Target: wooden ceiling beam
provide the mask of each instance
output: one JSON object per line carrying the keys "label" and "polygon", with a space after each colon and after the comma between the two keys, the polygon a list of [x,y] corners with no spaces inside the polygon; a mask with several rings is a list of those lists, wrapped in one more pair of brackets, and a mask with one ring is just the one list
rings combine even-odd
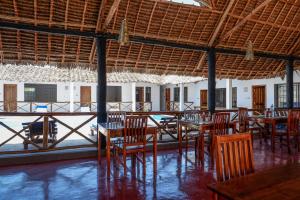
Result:
{"label": "wooden ceiling beam", "polygon": [[[67,28],[68,18],[69,4],[69,0],[67,0],[66,5],[65,11],[64,26],[65,31]],[[66,45],[67,37],[68,36],[64,35],[63,46],[63,51],[62,49],[63,53],[62,51],[63,54],[62,59],[62,63],[66,62],[65,61],[65,55],[64,57],[65,53],[65,49]]]}
{"label": "wooden ceiling beam", "polygon": [[240,27],[245,24],[248,20],[264,7],[272,1],[273,0],[266,0],[259,5],[253,10],[245,17],[240,21],[230,30],[224,35],[221,37],[220,41],[221,41],[227,38],[228,37],[235,31]]}
{"label": "wooden ceiling beam", "polygon": [[[83,10],[81,24],[80,31],[83,31],[83,26],[85,21],[85,17],[88,3],[88,0],[85,0],[84,8]],[[81,37],[79,37],[78,42],[76,56],[76,64],[79,60],[80,51],[81,43]]]}
{"label": "wooden ceiling beam", "polygon": [[[20,36],[21,38],[20,30],[17,30],[17,48],[19,52],[18,53],[18,61],[22,60],[21,59],[21,53],[20,48],[21,50],[21,45]],[[18,9],[16,0],[13,0],[13,4],[15,16],[18,17],[19,17]],[[16,23],[18,23],[17,20]]]}
{"label": "wooden ceiling beam", "polygon": [[3,47],[2,40],[2,35],[0,31],[0,63],[3,63],[4,61]]}
{"label": "wooden ceiling beam", "polygon": [[[209,47],[213,46],[215,42],[221,28],[224,23],[225,19],[227,19],[229,12],[233,5],[235,1],[236,0],[230,0],[227,6],[218,23],[212,35],[211,36],[209,41],[208,44]],[[196,68],[199,69],[202,65],[204,61],[205,57],[205,55],[203,54],[200,59],[198,63]],[[193,73],[195,71],[194,69]]]}
{"label": "wooden ceiling beam", "polygon": [[[34,43],[35,59],[35,63],[39,62],[38,61],[38,55],[37,57],[38,53],[38,34],[36,31],[34,34]],[[37,4],[37,0],[34,0],[34,25],[37,26],[37,9],[38,5]]]}
{"label": "wooden ceiling beam", "polygon": [[147,35],[149,30],[150,30],[150,26],[152,22],[153,15],[157,4],[157,2],[155,2],[153,8],[152,8],[149,20],[147,28],[145,32]]}
{"label": "wooden ceiling beam", "polygon": [[[50,2],[49,18],[49,28],[51,28],[52,24],[53,13],[54,5],[54,1],[52,0]],[[47,60],[48,65],[50,62],[51,46],[51,34],[48,34],[48,45]]]}
{"label": "wooden ceiling beam", "polygon": [[102,31],[105,31],[110,23],[113,17],[116,12],[117,9],[119,5],[121,0],[114,0],[114,1],[111,7],[105,20],[102,28]]}
{"label": "wooden ceiling beam", "polygon": [[[105,12],[105,8],[107,3],[107,0],[102,0],[100,5],[99,8],[97,21],[95,29],[95,33],[98,33],[101,29],[102,31],[102,26],[101,21],[103,17]],[[94,56],[96,51],[96,39],[94,38],[90,53],[89,60],[90,64],[92,64],[94,60]]]}

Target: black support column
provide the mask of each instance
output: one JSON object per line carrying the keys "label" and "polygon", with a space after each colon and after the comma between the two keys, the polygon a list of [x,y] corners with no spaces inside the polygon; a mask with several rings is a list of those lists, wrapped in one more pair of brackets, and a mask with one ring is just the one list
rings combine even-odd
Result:
{"label": "black support column", "polygon": [[286,91],[287,99],[286,97],[287,103],[287,108],[292,110],[294,102],[292,101],[294,100],[293,97],[293,64],[294,60],[292,58],[288,60],[286,67],[286,87],[287,87]]}
{"label": "black support column", "polygon": [[208,52],[208,110],[212,113],[216,112],[215,111],[215,98],[216,82],[215,78],[216,70],[216,52],[214,48],[211,48]]}
{"label": "black support column", "polygon": [[106,107],[106,89],[107,85],[106,72],[106,38],[102,37],[98,37],[96,40],[97,53],[98,75],[97,97],[97,122],[99,123],[106,122],[107,118]]}

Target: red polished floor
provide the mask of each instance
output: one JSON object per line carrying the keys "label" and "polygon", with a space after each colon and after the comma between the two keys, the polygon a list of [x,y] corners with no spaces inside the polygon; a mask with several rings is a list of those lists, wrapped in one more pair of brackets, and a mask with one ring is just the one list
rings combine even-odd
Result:
{"label": "red polished floor", "polygon": [[[31,199],[29,200],[42,199],[86,199],[90,200],[95,199],[127,199],[131,200],[138,199],[209,199],[210,193],[206,188],[206,184],[214,181],[214,172],[207,156],[204,166],[194,162],[194,155],[192,150],[180,157],[176,150],[163,151],[158,152],[157,163],[157,172],[153,174],[152,154],[149,153],[147,159],[147,175],[143,178],[142,171],[142,166],[137,170],[134,177],[129,170],[127,177],[124,177],[122,168],[112,167],[112,174],[109,181],[106,177],[105,162],[100,166],[95,159],[85,159],[42,164],[0,168],[0,199],[3,200]],[[261,146],[255,142],[254,152],[255,156],[255,169],[260,170],[289,162],[299,162],[300,158],[300,154],[288,155],[285,149],[281,150],[278,148],[275,154],[271,153],[270,146],[266,145]],[[132,170],[130,160],[128,160],[128,167]]]}

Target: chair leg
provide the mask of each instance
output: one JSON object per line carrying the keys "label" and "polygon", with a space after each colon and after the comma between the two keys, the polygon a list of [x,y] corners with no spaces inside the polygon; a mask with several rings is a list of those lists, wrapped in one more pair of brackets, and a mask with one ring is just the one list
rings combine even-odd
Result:
{"label": "chair leg", "polygon": [[127,176],[127,171],[126,158],[126,151],[123,151],[123,164],[124,172],[124,176]]}
{"label": "chair leg", "polygon": [[288,153],[291,154],[290,142],[290,138],[288,134],[287,137],[287,141]]}
{"label": "chair leg", "polygon": [[144,151],[143,154],[143,174],[145,177],[146,173],[146,151]]}

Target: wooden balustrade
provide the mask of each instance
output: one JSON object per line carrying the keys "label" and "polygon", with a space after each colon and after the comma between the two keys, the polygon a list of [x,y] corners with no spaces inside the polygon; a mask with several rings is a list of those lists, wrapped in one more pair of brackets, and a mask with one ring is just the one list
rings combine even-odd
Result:
{"label": "wooden balustrade", "polygon": [[[43,113],[44,112],[70,112],[70,102],[26,102],[22,101],[12,102],[8,102],[0,101],[0,112],[39,112],[37,108],[40,106],[45,106]],[[107,111],[132,111],[132,102],[107,102]],[[97,102],[85,102],[87,103],[79,102],[74,102],[73,105],[73,112],[81,112],[83,107],[84,107],[84,112],[86,112],[88,107],[88,111],[92,112],[96,112],[97,110]],[[137,111],[151,111],[152,109],[152,102],[137,102]],[[6,110],[4,104],[9,105],[15,105],[13,106],[6,106]]]}
{"label": "wooden balustrade", "polygon": [[[6,121],[7,122],[0,121],[1,132],[0,133],[0,148],[1,146],[0,154],[9,154],[26,153],[46,151],[50,151],[66,149],[72,149],[86,147],[97,147],[97,142],[96,137],[92,138],[88,137],[87,133],[90,133],[90,128],[91,124],[90,122],[96,118],[96,112],[80,113],[67,113],[63,112],[55,113],[20,113],[6,112],[1,114],[2,117],[9,117],[13,116],[22,117],[19,125],[24,125],[19,131],[15,119],[13,125]],[[61,137],[54,141],[48,141],[50,131],[49,124],[50,126],[50,121],[54,122],[61,126],[61,128],[67,130],[67,133],[60,132]],[[42,144],[40,144],[35,140],[31,136],[25,135],[25,132],[30,133],[30,127],[38,122],[42,124]],[[82,140],[89,142],[86,144],[70,145],[66,145],[58,146],[64,141],[72,134],[78,134]],[[15,145],[17,144],[7,144],[11,141],[17,137],[21,138],[24,144],[24,150],[20,150],[17,148],[15,148],[19,150],[5,150],[5,144],[11,145]],[[82,120],[75,120],[71,119],[72,123],[79,121],[76,125],[71,126],[68,122],[64,122],[64,119],[58,119],[63,116],[66,117],[68,116],[76,118],[81,116],[86,116],[87,119]],[[13,135],[1,142],[1,134],[8,134],[10,133]],[[86,133],[84,133],[80,129],[86,125]],[[25,143],[33,146],[29,149],[25,148]],[[24,117],[29,117],[30,122],[23,123],[27,119]],[[33,116],[36,119],[32,120]]]}

